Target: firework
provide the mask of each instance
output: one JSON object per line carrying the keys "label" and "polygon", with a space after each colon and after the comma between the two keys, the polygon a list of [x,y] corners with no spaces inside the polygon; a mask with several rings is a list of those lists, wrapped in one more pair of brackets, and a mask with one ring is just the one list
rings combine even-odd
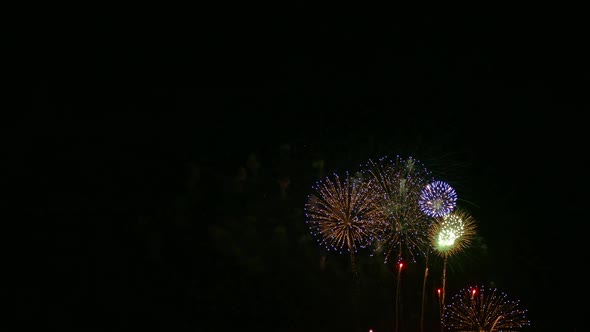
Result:
{"label": "firework", "polygon": [[418,202],[422,188],[427,184],[431,176],[429,171],[418,161],[411,157],[407,158],[397,156],[392,159],[385,157],[380,159],[376,162],[370,160],[366,168],[372,181],[372,186],[377,195],[375,202],[377,214],[376,223],[378,238],[378,244],[376,251],[384,253],[386,263],[395,254],[397,259],[398,269],[395,306],[396,310],[396,331],[398,330],[399,318],[399,294],[403,256],[407,254],[408,258],[415,262],[415,257],[421,254],[426,255],[428,248],[428,231],[430,227],[431,219],[420,211]]}
{"label": "firework", "polygon": [[395,252],[398,262],[402,260],[404,254],[408,255],[411,260],[415,262],[415,255],[424,254],[427,247],[428,239],[428,232],[432,219],[422,213],[418,203],[421,191],[426,185],[430,178],[430,172],[418,161],[410,157],[404,158],[397,156],[396,158],[390,159],[386,157],[380,159],[376,162],[370,160],[367,165],[366,170],[372,180],[372,186],[377,196],[374,202],[378,215],[376,221],[379,243],[376,251],[383,251],[386,263]]}
{"label": "firework", "polygon": [[442,280],[442,292],[440,302],[441,317],[444,316],[445,309],[446,287],[446,270],[448,259],[451,255],[455,254],[463,250],[469,246],[475,233],[475,224],[474,220],[470,214],[463,210],[455,210],[455,211],[440,218],[437,221],[430,230],[430,239],[436,253],[440,256],[444,257]]}
{"label": "firework", "polygon": [[422,189],[418,203],[422,212],[432,217],[441,217],[450,213],[455,209],[457,197],[456,191],[446,182],[437,180],[427,185]]}
{"label": "firework", "polygon": [[370,186],[370,181],[365,181],[357,177],[350,177],[348,172],[343,180],[335,173],[332,178],[327,177],[313,187],[314,191],[309,196],[305,206],[307,222],[311,232],[328,251],[332,250],[340,252],[349,251],[354,264],[354,254],[360,248],[366,248],[375,238],[374,216],[375,212],[373,200],[375,195]]}
{"label": "firework", "polygon": [[455,211],[439,218],[433,225],[430,230],[430,240],[437,254],[446,258],[458,252],[463,250],[469,246],[475,234],[475,221],[469,213],[463,210],[455,210]]}
{"label": "firework", "polygon": [[445,327],[452,331],[516,331],[531,324],[526,317],[527,310],[519,309],[519,301],[510,300],[506,294],[494,288],[473,287],[463,289],[455,295],[453,297],[450,304],[446,308],[445,313],[443,318]]}

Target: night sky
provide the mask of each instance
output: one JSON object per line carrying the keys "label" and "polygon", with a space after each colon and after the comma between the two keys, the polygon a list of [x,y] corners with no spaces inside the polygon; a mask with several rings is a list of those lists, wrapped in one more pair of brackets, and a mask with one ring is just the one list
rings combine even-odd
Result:
{"label": "night sky", "polygon": [[[360,307],[352,305],[353,285],[348,256],[323,250],[307,230],[303,208],[311,186],[324,175],[357,170],[370,159],[399,155],[416,157],[457,190],[459,205],[469,210],[477,221],[478,236],[472,249],[449,263],[448,294],[471,285],[494,285],[522,303],[531,321],[530,331],[579,331],[588,324],[585,225],[587,166],[588,55],[582,13],[546,9],[508,13],[500,10],[449,16],[419,14],[368,6],[325,8],[295,2],[271,7],[250,5],[231,11],[223,9],[155,9],[46,18],[28,37],[35,50],[27,56],[34,73],[29,94],[32,111],[17,120],[10,150],[21,160],[18,196],[24,198],[22,223],[25,236],[12,258],[21,272],[17,279],[16,317],[22,325],[74,331],[107,331],[154,328],[164,331],[231,331],[258,328],[271,331],[394,331],[395,272],[379,257],[360,251]],[[409,264],[403,283],[400,331],[418,331],[423,263]],[[427,287],[426,327],[438,330],[435,290],[440,284],[441,268],[439,260],[433,264]]]}

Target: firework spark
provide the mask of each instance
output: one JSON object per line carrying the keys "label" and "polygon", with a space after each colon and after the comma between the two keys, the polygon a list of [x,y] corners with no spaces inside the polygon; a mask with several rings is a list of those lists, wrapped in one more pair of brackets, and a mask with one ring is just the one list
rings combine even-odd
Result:
{"label": "firework spark", "polygon": [[434,217],[441,217],[450,213],[454,210],[456,206],[457,196],[456,192],[448,183],[438,180],[427,185],[422,189],[419,201],[420,210],[429,216]]}
{"label": "firework spark", "polygon": [[431,224],[431,219],[420,211],[419,204],[420,191],[425,187],[430,178],[430,172],[418,161],[410,157],[406,159],[396,155],[396,158],[390,159],[386,157],[380,159],[376,162],[370,160],[366,167],[367,171],[372,179],[372,186],[377,195],[375,202],[378,215],[376,224],[379,237],[379,245],[376,250],[384,252],[386,263],[395,252],[398,262],[402,260],[404,254],[408,255],[411,260],[415,262],[415,256],[425,253],[428,241],[428,230]]}
{"label": "firework spark", "polygon": [[531,324],[526,317],[527,310],[519,309],[519,301],[510,300],[506,294],[494,288],[476,287],[465,288],[452,297],[451,303],[447,305],[443,319],[445,327],[452,331],[516,331]]}
{"label": "firework spark", "polygon": [[370,186],[370,181],[365,181],[357,177],[351,177],[347,172],[345,177],[342,181],[339,176],[334,174],[332,179],[328,176],[313,187],[314,192],[309,195],[308,200],[305,206],[306,212],[306,220],[313,235],[317,237],[321,245],[325,246],[327,250],[334,250],[340,253],[347,249],[351,254],[351,258],[354,258],[353,253],[359,249],[368,246],[375,238],[374,225],[373,227],[375,211],[373,202],[375,195]]}

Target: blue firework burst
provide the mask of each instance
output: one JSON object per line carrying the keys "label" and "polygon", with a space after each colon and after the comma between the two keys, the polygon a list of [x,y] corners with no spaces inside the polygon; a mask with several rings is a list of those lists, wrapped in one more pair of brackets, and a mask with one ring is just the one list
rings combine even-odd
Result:
{"label": "blue firework burst", "polygon": [[418,203],[422,212],[431,217],[442,217],[452,212],[456,208],[457,195],[455,190],[447,183],[443,181],[437,180],[427,185],[422,189]]}

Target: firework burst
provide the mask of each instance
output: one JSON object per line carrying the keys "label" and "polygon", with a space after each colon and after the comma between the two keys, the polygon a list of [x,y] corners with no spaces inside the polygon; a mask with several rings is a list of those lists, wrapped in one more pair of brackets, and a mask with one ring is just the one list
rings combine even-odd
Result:
{"label": "firework burst", "polygon": [[427,185],[422,189],[418,203],[422,212],[432,217],[441,217],[450,213],[454,210],[456,206],[457,196],[456,192],[448,183],[438,180]]}
{"label": "firework burst", "polygon": [[370,182],[358,177],[351,177],[347,172],[343,180],[335,173],[332,178],[326,177],[323,181],[319,181],[313,188],[313,192],[309,195],[305,208],[306,212],[306,220],[311,232],[328,251],[334,250],[340,253],[346,250],[350,252],[354,271],[354,254],[360,248],[366,248],[375,238],[375,230],[374,223],[375,211],[374,204],[375,194],[371,189]]}
{"label": "firework burst", "polygon": [[506,294],[494,288],[474,287],[462,289],[462,290],[452,297],[451,303],[446,308],[443,319],[446,328],[452,331],[517,331],[530,324],[530,322],[526,317],[527,310],[519,309],[519,301],[510,300]]}
{"label": "firework burst", "polygon": [[415,262],[415,257],[426,252],[428,240],[428,232],[432,219],[422,213],[418,203],[421,191],[429,181],[430,173],[420,162],[410,157],[405,159],[399,156],[392,159],[384,157],[375,162],[370,160],[365,170],[370,174],[373,189],[376,193],[375,205],[378,215],[376,221],[379,243],[376,251],[383,251],[386,264],[392,255],[396,255],[397,261],[401,261],[404,254],[408,255],[409,259]]}
{"label": "firework burst", "polygon": [[458,209],[453,212],[438,218],[431,228],[430,231],[430,240],[435,252],[442,257],[448,257],[467,248],[471,243],[474,236],[476,228],[474,219],[467,211]]}

